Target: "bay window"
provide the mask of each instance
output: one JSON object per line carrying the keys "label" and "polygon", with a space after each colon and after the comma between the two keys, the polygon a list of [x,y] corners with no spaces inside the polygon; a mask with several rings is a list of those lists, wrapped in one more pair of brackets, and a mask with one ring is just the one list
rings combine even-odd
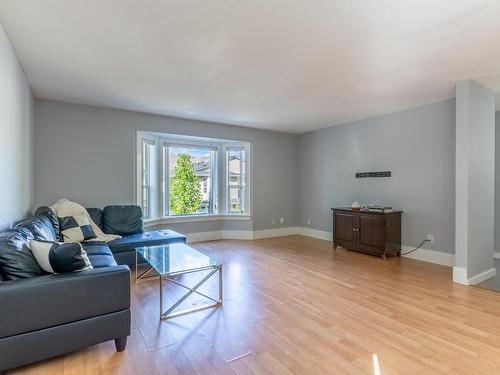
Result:
{"label": "bay window", "polygon": [[142,207],[145,219],[156,219],[192,216],[250,215],[250,197],[249,180],[250,166],[248,161],[250,156],[250,146],[249,142],[175,135],[137,131],[136,176],[136,203]]}

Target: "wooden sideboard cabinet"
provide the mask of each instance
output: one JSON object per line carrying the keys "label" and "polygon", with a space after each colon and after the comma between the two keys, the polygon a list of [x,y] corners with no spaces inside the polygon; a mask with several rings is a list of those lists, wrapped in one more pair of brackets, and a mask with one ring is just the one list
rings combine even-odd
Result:
{"label": "wooden sideboard cabinet", "polygon": [[333,216],[333,245],[335,249],[338,246],[351,250],[382,257],[397,255],[401,255],[401,217],[402,211],[395,211],[383,213],[364,211],[354,211],[350,208],[332,208]]}

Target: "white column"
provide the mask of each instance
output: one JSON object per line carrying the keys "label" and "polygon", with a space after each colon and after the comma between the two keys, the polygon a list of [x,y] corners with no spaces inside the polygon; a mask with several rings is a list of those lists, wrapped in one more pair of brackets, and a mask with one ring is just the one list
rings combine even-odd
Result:
{"label": "white column", "polygon": [[455,266],[453,270],[453,281],[459,283],[468,285],[477,284],[495,275],[495,269],[493,265],[494,241],[494,200],[495,178],[495,92],[470,80],[466,80],[456,83],[456,153],[455,157],[456,171],[455,194],[456,198],[455,207]]}

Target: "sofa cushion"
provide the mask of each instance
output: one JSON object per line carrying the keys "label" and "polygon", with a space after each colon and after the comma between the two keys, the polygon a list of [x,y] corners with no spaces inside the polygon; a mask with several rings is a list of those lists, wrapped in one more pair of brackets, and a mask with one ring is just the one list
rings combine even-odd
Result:
{"label": "sofa cushion", "polygon": [[43,215],[36,215],[28,218],[18,223],[15,227],[15,229],[24,228],[31,232],[35,240],[42,241],[57,241],[57,237],[50,220],[47,216]]}
{"label": "sofa cushion", "polygon": [[83,242],[82,245],[84,249],[91,263],[94,268],[100,268],[107,267],[116,266],[117,264],[113,256],[109,247],[104,243],[99,241]]}
{"label": "sofa cushion", "polygon": [[180,242],[186,242],[186,236],[170,230],[160,230],[156,231],[146,232],[125,236],[119,239],[114,240],[107,243],[113,253],[135,251],[135,248],[143,246],[149,246]]}
{"label": "sofa cushion", "polygon": [[61,241],[60,228],[59,224],[59,220],[56,214],[47,206],[42,206],[36,209],[35,216],[44,216],[48,218],[52,226],[55,236],[55,241]]}
{"label": "sofa cushion", "polygon": [[97,208],[86,208],[87,211],[89,215],[92,220],[101,230],[103,229],[102,222],[102,218],[103,212],[101,209]]}
{"label": "sofa cushion", "polygon": [[103,210],[103,231],[108,234],[127,235],[143,232],[143,216],[141,207],[134,205],[117,205],[113,206],[106,206]]}
{"label": "sofa cushion", "polygon": [[92,227],[88,217],[86,213],[83,213],[72,216],[68,216],[59,218],[60,227],[64,242],[82,242],[91,239],[95,239],[96,235]]}
{"label": "sofa cushion", "polygon": [[32,240],[30,243],[31,250],[40,267],[46,272],[51,273],[61,273],[76,272],[93,268],[86,253],[81,244],[77,242],[71,243],[64,243]]}
{"label": "sofa cushion", "polygon": [[0,271],[5,280],[12,280],[24,278],[28,278],[38,276],[45,274],[38,264],[31,251],[28,243],[34,238],[32,234],[28,229],[20,227],[16,229],[0,233]]}

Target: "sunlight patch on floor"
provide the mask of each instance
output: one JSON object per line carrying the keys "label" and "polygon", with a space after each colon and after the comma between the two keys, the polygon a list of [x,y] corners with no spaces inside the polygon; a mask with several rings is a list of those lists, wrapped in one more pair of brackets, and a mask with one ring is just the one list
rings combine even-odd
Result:
{"label": "sunlight patch on floor", "polygon": [[377,354],[373,354],[373,359],[374,375],[381,375],[380,367],[379,362],[378,356]]}

